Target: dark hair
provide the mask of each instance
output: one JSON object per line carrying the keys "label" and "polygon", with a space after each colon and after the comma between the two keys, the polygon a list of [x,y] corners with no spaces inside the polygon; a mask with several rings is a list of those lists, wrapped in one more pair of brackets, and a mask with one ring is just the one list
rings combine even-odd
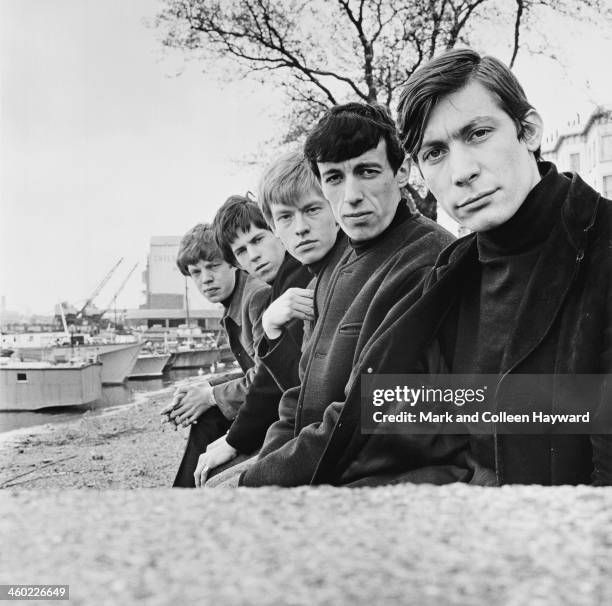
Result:
{"label": "dark hair", "polygon": [[[472,49],[452,49],[433,59],[412,74],[400,96],[398,108],[398,123],[403,146],[405,150],[415,162],[432,110],[441,99],[461,89],[473,81],[477,81],[493,94],[502,110],[515,122],[519,140],[524,137],[526,124],[525,119],[528,112],[534,109],[528,101],[524,91],[517,79],[507,66],[499,60],[490,56],[482,56]],[[539,158],[540,149],[534,155]]]}
{"label": "dark hair", "polygon": [[247,232],[253,227],[270,230],[268,225],[258,205],[250,196],[250,191],[246,196],[236,195],[230,196],[218,210],[213,221],[213,227],[215,240],[223,256],[224,260],[234,266],[238,266],[231,248],[232,243],[236,240],[239,231]]}
{"label": "dark hair", "polygon": [[176,262],[178,268],[182,275],[189,276],[188,265],[195,265],[200,261],[215,261],[223,258],[222,253],[215,240],[213,231],[211,226],[203,223],[199,223],[189,230],[182,238],[180,242]]}
{"label": "dark hair", "polygon": [[387,109],[382,105],[351,102],[346,104],[334,106],[327,111],[308,135],[304,148],[304,154],[313,172],[320,180],[320,174],[316,162],[339,162],[359,156],[369,150],[377,147],[381,139],[385,139],[387,159],[394,173],[398,171],[404,160],[405,155],[401,146],[396,126]]}

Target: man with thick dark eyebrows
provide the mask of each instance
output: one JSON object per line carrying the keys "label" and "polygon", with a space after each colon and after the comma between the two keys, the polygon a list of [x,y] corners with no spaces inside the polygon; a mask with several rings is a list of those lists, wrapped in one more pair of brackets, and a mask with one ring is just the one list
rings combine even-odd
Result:
{"label": "man with thick dark eyebrows", "polygon": [[[590,405],[596,425],[583,435],[508,435],[500,432],[472,438],[472,452],[480,464],[494,471],[497,483],[577,484],[581,483],[612,484],[611,398],[609,377],[612,371],[612,205],[573,173],[558,173],[553,163],[542,162],[539,155],[543,124],[512,72],[497,59],[466,49],[448,51],[412,74],[399,100],[399,124],[405,150],[418,166],[430,191],[449,215],[474,232],[458,241],[442,253],[419,303],[380,328],[396,334],[399,341],[411,334],[412,342],[390,348],[384,343],[372,346],[362,364],[375,361],[375,372],[386,372],[400,361],[409,369],[412,359],[425,345],[437,342],[444,366],[452,373],[499,375],[496,392],[497,410],[518,413],[537,411],[554,414],[571,408],[567,375],[607,375],[608,380],[588,382],[581,398]],[[536,388],[526,388],[526,374],[543,376]]]}
{"label": "man with thick dark eyebrows", "polygon": [[[341,425],[346,383],[363,347],[398,300],[416,301],[422,292],[423,282],[441,251],[453,238],[439,226],[409,209],[399,190],[408,180],[408,170],[393,121],[383,107],[358,103],[351,103],[330,109],[309,135],[305,147],[306,156],[340,227],[349,237],[350,247],[329,278],[322,307],[318,312],[317,322],[300,361],[301,385],[284,393],[279,406],[279,421],[271,426],[257,461],[240,476],[240,484],[248,486],[276,485],[293,486],[313,483],[320,461],[336,425]],[[462,456],[467,448],[467,439],[440,435],[436,436],[378,436],[365,448],[355,453],[346,472],[333,480],[338,485],[387,483],[418,468],[428,467],[429,472],[420,475],[420,481],[439,483],[470,480],[472,472]],[[410,443],[411,456],[396,447],[398,443]]]}

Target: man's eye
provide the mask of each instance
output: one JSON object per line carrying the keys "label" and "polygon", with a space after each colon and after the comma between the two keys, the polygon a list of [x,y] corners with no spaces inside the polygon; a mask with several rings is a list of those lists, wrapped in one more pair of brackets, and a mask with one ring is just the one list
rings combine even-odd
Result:
{"label": "man's eye", "polygon": [[426,151],[422,156],[422,160],[426,162],[434,162],[438,160],[442,157],[442,150],[438,148],[434,148]]}
{"label": "man's eye", "polygon": [[491,129],[485,128],[480,128],[473,131],[471,137],[473,139],[481,139],[485,137],[489,134],[490,130]]}
{"label": "man's eye", "polygon": [[278,222],[284,222],[288,221],[291,217],[292,216],[288,214],[284,214],[282,215],[277,217],[276,220]]}
{"label": "man's eye", "polygon": [[339,175],[330,175],[325,178],[325,182],[328,184],[336,184],[340,182],[341,180],[341,176]]}
{"label": "man's eye", "polygon": [[370,169],[366,168],[367,169],[363,169],[360,171],[362,176],[367,177],[373,177],[377,175],[378,173],[379,172],[374,169]]}
{"label": "man's eye", "polygon": [[234,251],[234,255],[237,257],[242,255],[244,254],[246,249],[242,248],[241,248]]}

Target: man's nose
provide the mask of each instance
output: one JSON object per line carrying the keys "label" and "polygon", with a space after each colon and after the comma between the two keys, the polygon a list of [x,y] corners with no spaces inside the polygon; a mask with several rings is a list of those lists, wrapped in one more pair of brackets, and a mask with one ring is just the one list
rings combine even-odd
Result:
{"label": "man's nose", "polygon": [[207,272],[203,271],[200,276],[200,280],[201,284],[207,285],[213,282],[213,277],[212,273]]}
{"label": "man's nose", "polygon": [[250,261],[252,262],[257,261],[260,257],[261,254],[258,246],[252,245],[248,245],[247,248],[247,253]]}
{"label": "man's nose", "polygon": [[358,204],[362,201],[363,197],[361,189],[359,180],[350,174],[346,179],[345,183],[344,196],[344,201],[349,204],[354,205]]}
{"label": "man's nose", "polygon": [[297,236],[302,236],[309,232],[310,228],[307,222],[301,213],[296,213],[295,220],[295,232]]}
{"label": "man's nose", "polygon": [[451,151],[450,156],[451,172],[453,184],[460,187],[464,187],[470,185],[479,176],[480,172],[479,164],[474,156],[469,150],[464,148]]}

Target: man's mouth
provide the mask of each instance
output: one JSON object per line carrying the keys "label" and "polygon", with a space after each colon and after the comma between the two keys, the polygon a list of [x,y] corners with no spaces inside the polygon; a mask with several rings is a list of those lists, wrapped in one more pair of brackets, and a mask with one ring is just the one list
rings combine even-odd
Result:
{"label": "man's mouth", "polygon": [[298,249],[302,247],[307,247],[313,244],[315,244],[318,242],[315,240],[305,240],[307,241],[303,241],[296,245],[295,249],[297,250]]}
{"label": "man's mouth", "polygon": [[203,293],[205,296],[209,296],[213,295],[214,296],[219,290],[219,288],[217,287],[212,287],[203,291]]}
{"label": "man's mouth", "polygon": [[489,196],[496,192],[499,188],[494,188],[494,189],[479,193],[469,197],[469,198],[465,199],[457,205],[457,208],[463,208],[473,204],[480,201],[488,196]]}
{"label": "man's mouth", "polygon": [[367,216],[371,214],[371,212],[369,211],[359,211],[361,212],[348,213],[343,215],[344,219],[349,219],[356,220]]}
{"label": "man's mouth", "polygon": [[269,264],[270,263],[266,262],[262,264],[261,264],[255,268],[255,272],[259,272],[258,273],[267,268],[268,268]]}

